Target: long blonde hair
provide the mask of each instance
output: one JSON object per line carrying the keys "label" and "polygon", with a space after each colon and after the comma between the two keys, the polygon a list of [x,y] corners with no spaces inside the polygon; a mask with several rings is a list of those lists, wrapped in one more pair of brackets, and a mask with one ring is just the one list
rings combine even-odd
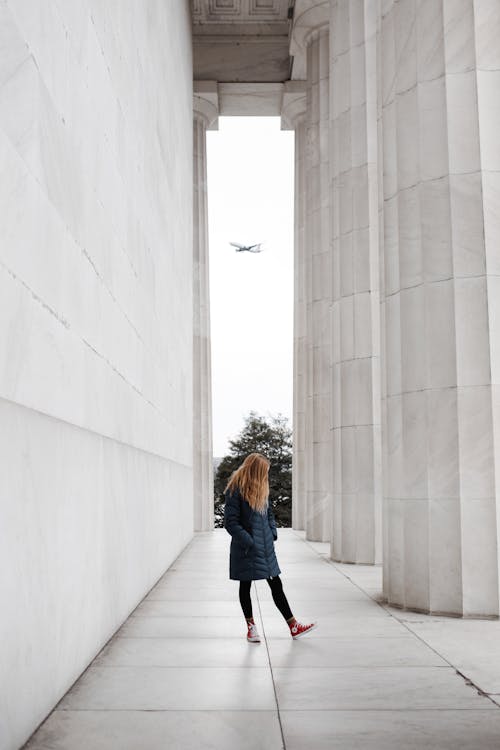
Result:
{"label": "long blonde hair", "polygon": [[268,473],[270,464],[269,460],[259,453],[251,453],[245,459],[239,468],[235,470],[231,476],[225,489],[232,491],[238,489],[243,497],[255,511],[265,513],[267,509],[269,492],[269,488]]}

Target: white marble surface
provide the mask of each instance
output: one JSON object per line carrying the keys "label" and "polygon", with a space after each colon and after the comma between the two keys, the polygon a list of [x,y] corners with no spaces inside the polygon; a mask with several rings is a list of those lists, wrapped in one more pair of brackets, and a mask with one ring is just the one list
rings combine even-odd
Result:
{"label": "white marble surface", "polygon": [[330,169],[332,212],[339,217],[333,233],[333,356],[331,374],[333,397],[332,419],[334,432],[333,473],[335,477],[331,554],[333,559],[347,562],[372,563],[381,561],[381,454],[380,399],[380,360],[378,207],[376,113],[376,79],[366,73],[375,63],[374,35],[376,27],[370,14],[370,3],[331,3],[330,28]]}
{"label": "white marble surface", "polygon": [[199,91],[194,98],[193,118],[193,497],[194,531],[205,531],[213,528],[214,508],[212,426],[211,342],[210,321],[210,296],[209,273],[208,235],[207,170],[206,135],[207,127],[217,126],[217,120],[213,118],[213,102],[209,99],[210,109],[206,107],[207,101]]}
{"label": "white marble surface", "polygon": [[284,92],[282,111],[282,129],[295,129],[294,234],[294,345],[293,368],[293,405],[292,502],[292,524],[295,529],[305,530],[307,514],[307,478],[311,471],[307,464],[308,456],[306,449],[307,440],[306,423],[308,384],[307,337],[307,249],[305,240],[306,198],[306,174],[305,170],[306,148],[306,86],[301,82],[290,82]]}
{"label": "white marble surface", "polygon": [[[331,337],[331,313],[332,261],[330,249],[330,220],[328,125],[328,65],[329,35],[323,19],[323,27],[319,30],[314,26],[315,33],[303,41],[307,44],[306,138],[305,163],[305,309],[306,331],[305,352],[307,379],[307,401],[305,421],[306,508],[305,527],[309,540],[328,541],[331,536],[332,475],[331,389],[330,376],[332,342]],[[308,19],[315,25],[318,19],[314,14],[301,16],[303,24]]]}
{"label": "white marble surface", "polygon": [[189,10],[185,3],[128,4],[128,9],[92,0],[32,2],[0,2],[0,214],[0,332],[1,350],[0,393],[2,468],[0,502],[2,534],[0,584],[3,606],[0,645],[0,747],[5,750],[19,747],[185,545],[192,535],[192,80]]}
{"label": "white marble surface", "polygon": [[330,4],[329,0],[296,0],[294,7],[293,23],[290,40],[290,53],[293,58],[292,73],[291,77],[295,80],[302,80],[306,78],[308,65],[307,58],[307,48],[312,38],[328,25]]}
{"label": "white marble surface", "polygon": [[221,39],[220,35],[207,36],[201,35],[194,38],[194,72],[198,79],[217,79],[224,82],[283,82],[288,79],[290,63],[287,34],[279,36],[260,34],[239,34],[230,29],[229,35]]}
{"label": "white marble surface", "polygon": [[[422,750],[422,737],[429,748],[497,750],[500,725],[497,666],[499,623],[428,617],[380,606],[381,567],[327,563],[329,543],[306,543],[303,533],[281,528],[276,546],[284,587],[294,613],[318,620],[318,628],[306,637],[293,642],[264,580],[252,586],[254,613],[263,642],[249,645],[237,593],[237,584],[227,580],[228,535],[223,529],[197,536],[155,588],[156,602],[181,607],[191,603],[191,611],[171,616],[143,616],[137,609],[110,641],[31,739],[28,750],[83,750],[89,746],[104,750],[119,748],[154,750],[167,747],[264,750],[301,749],[373,750],[384,747],[399,750],[402,741],[413,750]],[[203,615],[195,609],[199,602],[199,559],[205,561],[205,591],[212,593],[204,601]],[[220,617],[227,605],[234,605],[235,616]]]}
{"label": "white marble surface", "polygon": [[495,411],[492,407],[497,330],[494,296],[497,253],[492,253],[494,235],[498,239],[490,177],[498,172],[498,139],[492,135],[500,125],[498,83],[491,40],[500,20],[491,3],[478,3],[478,14],[472,12],[472,3],[414,5],[388,2],[383,13],[381,29],[384,186],[384,335],[385,349],[384,458],[386,494],[384,588],[390,602],[410,608],[469,616],[498,615],[499,605],[496,460],[498,437]]}
{"label": "white marble surface", "polygon": [[[500,86],[499,52],[495,39],[500,31],[500,13],[496,4],[482,2],[474,8],[476,28],[475,43],[477,62],[477,95],[481,164],[481,182],[486,273],[484,290],[487,301],[486,309],[482,306],[482,321],[486,312],[489,335],[489,355],[490,365],[489,378],[482,381],[485,385],[491,381],[491,387],[481,387],[476,397],[481,399],[479,418],[474,420],[469,410],[468,421],[474,425],[473,429],[475,436],[482,418],[492,432],[486,439],[481,435],[478,439],[487,462],[483,463],[483,472],[488,474],[489,483],[493,486],[492,497],[483,499],[480,505],[471,503],[466,506],[469,519],[474,514],[475,523],[467,539],[470,546],[474,530],[486,549],[478,551],[477,564],[488,565],[487,586],[491,596],[495,596],[498,589],[498,538],[488,532],[487,523],[499,525],[498,492],[498,478],[500,474],[500,452],[497,447],[500,436],[500,416],[498,392],[500,352],[499,335],[499,278],[500,256],[498,249],[500,233],[500,212],[499,208],[500,182],[500,151],[496,134],[500,125],[500,109],[498,101]],[[472,592],[474,577],[470,576],[466,581]],[[491,559],[497,560],[497,570],[492,567]],[[476,472],[480,465],[476,451]],[[478,326],[474,326],[473,335],[477,335]],[[497,680],[495,692],[500,692]],[[484,338],[484,327],[481,332]]]}
{"label": "white marble surface", "polygon": [[224,82],[219,84],[219,110],[221,115],[226,116],[280,116],[284,90],[284,84],[277,82],[259,82],[254,83]]}
{"label": "white marble surface", "polygon": [[198,0],[191,4],[192,13],[193,53],[193,65],[196,79],[214,79],[224,82],[244,82],[248,83],[284,81],[288,79],[290,64],[288,38],[289,27],[288,14],[288,0]]}
{"label": "white marble surface", "polygon": [[[95,0],[0,1],[0,162],[3,168],[0,266],[0,340],[6,342],[0,385],[4,452],[8,459],[1,512],[8,525],[2,583],[15,605],[0,651],[9,676],[9,694],[0,694],[9,720],[8,750],[19,744],[189,538],[192,527],[192,214],[192,85],[189,5],[155,2],[129,10]],[[296,418],[295,492],[302,493],[301,522],[312,539],[331,539],[338,559],[380,560],[380,483],[384,489],[384,590],[389,600],[401,606],[473,616],[498,614],[498,497],[500,415],[499,272],[500,132],[499,11],[494,2],[461,0],[451,3],[344,0],[297,0],[291,43],[294,85],[307,80],[306,125],[298,136],[299,176],[297,231],[303,250],[297,286]],[[210,4],[210,28],[202,29],[207,81],[223,114],[278,114],[289,92],[286,32],[286,1]],[[233,609],[224,589],[220,608],[228,617],[190,617],[196,606],[183,600],[179,622],[171,616],[173,595],[157,591],[123,632],[159,637],[229,635]],[[318,634],[326,652],[333,636],[392,637],[401,624],[392,617],[348,615],[343,591],[337,619]],[[340,710],[345,743],[353,739],[348,696],[326,690],[334,683],[330,672],[324,682],[312,673],[306,677],[324,702],[314,741],[322,747],[332,706]],[[210,38],[245,12],[245,44]],[[58,603],[65,598],[89,620],[76,652],[70,648],[81,621]],[[33,662],[21,662],[11,645],[19,629],[33,648]],[[380,737],[387,725],[367,710],[375,696],[365,693],[366,727]],[[291,577],[305,587],[314,565],[301,559],[302,571],[291,563]],[[295,709],[305,697],[298,681],[281,693]],[[199,567],[199,560],[187,553],[177,572],[187,580]],[[292,716],[282,723],[291,747],[301,741]],[[26,583],[14,589],[9,574],[14,560]],[[30,701],[16,700],[27,680],[35,686]],[[207,374],[207,338],[200,324],[203,371]],[[422,727],[436,733],[436,724],[421,712],[417,731]],[[84,741],[109,725],[94,718]],[[61,727],[77,732],[83,724],[59,718]],[[269,634],[279,640],[282,622],[270,621]],[[172,500],[186,500],[174,525]],[[167,726],[182,732],[179,722],[153,725],[153,735]],[[200,378],[200,394],[207,399],[207,379]],[[49,673],[56,659],[68,669]],[[47,594],[38,581],[54,581]],[[480,737],[489,743],[491,724]],[[199,610],[207,613],[206,591]],[[235,711],[230,726],[241,726]]]}
{"label": "white marble surface", "polygon": [[[380,492],[383,466],[388,512],[395,516],[386,520],[386,580],[408,606],[449,609],[452,602],[467,614],[498,610],[497,562],[494,555],[495,525],[481,529],[497,495],[495,479],[497,413],[492,407],[493,386],[497,381],[496,306],[498,162],[497,158],[498,86],[492,30],[499,18],[486,2],[473,15],[470,1],[458,5],[383,3],[379,18],[375,4],[338,1],[330,4],[330,194],[324,197],[321,129],[311,132],[309,205],[329,208],[329,219],[320,226],[332,232],[329,253],[318,253],[322,236],[314,232],[308,239],[312,256],[309,348],[313,377],[305,423],[310,426],[309,454],[325,455],[327,421],[323,411],[331,401],[332,446],[333,555],[343,560],[342,536],[356,560],[356,535],[369,540],[366,512],[369,492]],[[324,3],[305,0],[296,6],[291,50],[309,49],[310,100],[308,118],[321,118],[327,97],[322,89],[321,58],[310,54],[323,26]],[[319,358],[322,344],[313,340],[312,331],[331,338],[331,383],[325,387],[327,357]],[[466,524],[482,539],[481,552],[474,549]],[[379,541],[377,547],[380,560],[380,515],[371,522]],[[379,275],[384,284],[380,312],[378,292]],[[468,603],[456,593],[461,587],[471,599]],[[380,435],[382,413],[384,417],[383,456]],[[420,546],[413,524],[425,535]],[[331,299],[329,323],[324,298]],[[332,274],[332,294],[325,280]],[[470,47],[477,44],[477,62]]]}

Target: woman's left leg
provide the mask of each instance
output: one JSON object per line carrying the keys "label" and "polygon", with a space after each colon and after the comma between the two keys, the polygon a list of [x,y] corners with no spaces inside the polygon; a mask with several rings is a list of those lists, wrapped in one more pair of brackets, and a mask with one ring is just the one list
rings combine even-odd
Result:
{"label": "woman's left leg", "polygon": [[250,593],[251,585],[252,581],[240,581],[239,590],[239,598],[245,619],[249,621],[253,622],[253,618],[252,605]]}
{"label": "woman's left leg", "polygon": [[239,596],[240,602],[247,625],[248,630],[247,633],[247,640],[250,642],[260,642],[260,638],[254,620],[252,612],[252,606],[250,592],[252,581],[240,581],[239,592]]}
{"label": "woman's left leg", "polygon": [[294,620],[289,604],[285,595],[280,577],[276,576],[277,577],[266,578],[267,582],[270,587],[274,603],[288,623]]}

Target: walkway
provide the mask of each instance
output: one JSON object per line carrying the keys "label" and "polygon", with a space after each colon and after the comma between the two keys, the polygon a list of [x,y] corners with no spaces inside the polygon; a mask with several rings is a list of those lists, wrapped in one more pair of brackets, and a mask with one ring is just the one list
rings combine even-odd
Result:
{"label": "walkway", "polygon": [[309,544],[293,530],[280,530],[277,551],[289,600],[298,619],[318,618],[319,629],[295,643],[274,607],[266,582],[257,584],[258,604],[254,589],[254,613],[266,640],[259,644],[248,644],[237,598],[237,584],[227,579],[229,538],[224,530],[198,534],[55,709],[26,747],[32,750],[264,750],[420,750],[499,749],[500,742],[500,690],[500,623],[427,617],[384,608],[376,601],[380,586],[380,568],[334,565],[326,559],[327,545]]}

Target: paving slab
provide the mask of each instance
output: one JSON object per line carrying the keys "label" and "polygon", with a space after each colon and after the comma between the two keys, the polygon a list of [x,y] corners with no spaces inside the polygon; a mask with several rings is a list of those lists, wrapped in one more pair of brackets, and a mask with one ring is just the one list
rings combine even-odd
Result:
{"label": "paving slab", "polygon": [[103,667],[91,666],[58,704],[58,709],[102,710],[272,710],[276,708],[272,679],[268,668],[207,667],[203,668],[150,666],[146,667]]}
{"label": "paving slab", "polygon": [[384,710],[396,709],[409,711],[423,709],[480,709],[499,710],[488,698],[481,695],[450,667],[389,667],[313,668],[309,667],[290,669],[275,667],[273,673],[279,706],[284,710],[317,709]]}
{"label": "paving slab", "polygon": [[[295,610],[309,611],[314,612],[317,617],[323,615],[332,618],[347,616],[352,617],[375,618],[381,619],[387,621],[391,618],[389,614],[373,600],[366,597],[358,599],[337,599],[333,593],[330,599],[314,599],[313,596],[305,599],[300,596],[295,596],[287,588],[285,592],[291,608],[295,615]],[[273,601],[266,598],[265,600],[261,600],[261,610],[263,614],[272,614],[276,608]]]}
{"label": "paving slab", "polygon": [[[303,622],[317,621],[318,627],[306,639],[334,638],[340,636],[368,637],[372,638],[402,636],[413,637],[403,625],[393,618],[389,617],[364,617],[360,615],[350,615],[348,611],[341,615],[334,616],[325,614],[319,614],[310,603],[304,603],[299,607],[292,606],[292,610],[297,619]],[[290,639],[289,632],[283,618],[270,608],[263,613],[263,625],[266,637],[277,638],[284,637]],[[295,642],[302,643],[306,637]]]}
{"label": "paving slab", "polygon": [[447,662],[438,654],[421,641],[404,636],[400,637],[344,637],[338,636],[334,638],[303,638],[300,642],[282,638],[266,638],[272,667],[351,667],[448,666]]}
{"label": "paving slab", "polygon": [[[306,583],[299,585],[293,582],[283,580],[283,585],[287,598],[302,601],[313,601],[333,604],[331,605],[347,602],[349,607],[352,602],[362,603],[367,607],[373,608],[374,601],[364,593],[356,590],[347,584],[341,587],[333,585],[324,584],[320,586],[312,586]],[[262,601],[272,601],[270,589],[267,586],[267,592],[265,588],[258,589],[262,592]]]}
{"label": "paving slab", "polygon": [[281,710],[280,715],[287,750],[368,750],[498,750],[500,734],[500,711],[469,710],[465,711],[456,710],[382,711],[293,711]]}
{"label": "paving slab", "polygon": [[281,750],[282,744],[280,727],[277,711],[209,711],[65,711],[55,710],[26,747],[32,750],[200,750]]}
{"label": "paving slab", "polygon": [[192,667],[268,667],[268,657],[266,648],[255,648],[254,644],[247,642],[240,629],[238,638],[175,638],[171,637],[155,638],[137,638],[115,637],[103,650],[93,662],[93,666],[145,666]]}
{"label": "paving slab", "polygon": [[237,596],[237,588],[231,587],[213,587],[204,586],[201,588],[193,586],[186,587],[176,587],[169,585],[160,585],[153,589],[143,601],[187,601],[200,602],[229,601],[233,602]]}
{"label": "paving slab", "polygon": [[234,601],[222,600],[201,601],[189,600],[188,601],[182,600],[175,601],[169,600],[143,600],[141,604],[136,608],[132,614],[135,617],[148,616],[146,617],[161,616],[195,617],[222,616],[241,616],[241,608],[237,597]]}
{"label": "paving slab", "polygon": [[[152,638],[157,637],[163,638],[167,637],[178,638],[186,637],[201,638],[221,638],[225,639],[246,637],[246,626],[241,616],[193,617],[181,617],[176,615],[167,617],[130,617],[118,631],[120,635],[130,637]],[[253,614],[260,627],[260,621],[256,610]]]}

